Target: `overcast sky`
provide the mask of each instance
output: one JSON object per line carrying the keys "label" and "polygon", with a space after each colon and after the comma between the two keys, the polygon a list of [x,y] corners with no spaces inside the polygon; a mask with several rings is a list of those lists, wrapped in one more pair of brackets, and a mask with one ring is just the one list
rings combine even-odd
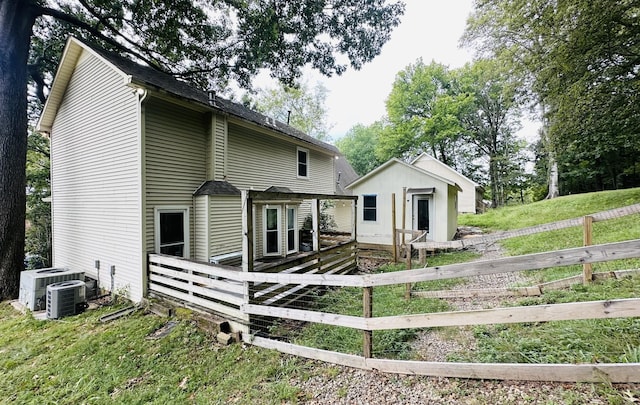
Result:
{"label": "overcast sky", "polygon": [[330,133],[334,139],[343,136],[350,128],[359,123],[368,125],[385,115],[385,101],[391,90],[396,73],[421,57],[427,64],[433,60],[453,68],[459,67],[472,60],[472,50],[458,48],[458,42],[464,30],[467,17],[472,9],[472,0],[405,0],[406,10],[400,24],[393,32],[390,40],[384,46],[380,55],[358,71],[350,70],[338,77],[326,78],[318,74],[307,75],[310,85],[321,81],[329,91],[326,102],[330,123],[334,124]]}

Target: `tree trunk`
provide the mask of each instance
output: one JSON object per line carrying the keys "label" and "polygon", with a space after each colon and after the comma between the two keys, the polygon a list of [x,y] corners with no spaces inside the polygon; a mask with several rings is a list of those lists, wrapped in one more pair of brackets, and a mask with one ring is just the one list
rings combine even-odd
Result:
{"label": "tree trunk", "polygon": [[17,297],[19,288],[19,275],[24,266],[25,215],[26,203],[26,176],[25,172],[27,141],[27,65],[31,34],[35,18],[31,11],[31,2],[22,0],[1,0],[0,5],[0,197],[0,301]]}
{"label": "tree trunk", "polygon": [[548,193],[545,199],[550,199],[555,198],[559,196],[559,187],[558,176],[559,178],[557,161],[555,158],[555,153],[551,152],[549,154],[549,177],[548,181],[549,187]]}
{"label": "tree trunk", "polygon": [[498,171],[497,162],[495,156],[489,156],[489,174],[491,193],[492,204],[492,208],[496,208],[502,205],[501,202],[499,184]]}

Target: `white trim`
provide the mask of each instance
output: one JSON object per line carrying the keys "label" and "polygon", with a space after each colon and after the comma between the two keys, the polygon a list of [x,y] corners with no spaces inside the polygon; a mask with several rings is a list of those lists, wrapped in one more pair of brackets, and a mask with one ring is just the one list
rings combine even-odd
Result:
{"label": "white trim", "polygon": [[[296,174],[297,178],[302,179],[309,179],[310,177],[310,154],[308,149],[300,147],[296,147]],[[306,169],[306,175],[304,176],[300,175],[299,164],[300,166],[299,155],[300,152],[304,152],[306,155],[306,163],[305,161]]]}
{"label": "white trim", "polygon": [[[378,221],[378,194],[362,194],[362,220],[363,222],[372,223],[377,223]],[[371,209],[371,207],[366,207],[365,204],[365,197],[375,197],[375,220],[365,219],[365,209]]]}
{"label": "white trim", "polygon": [[[263,206],[263,252],[264,256],[278,256],[282,255],[282,207],[283,206],[279,205],[268,204]],[[277,212],[277,227],[276,232],[277,234],[278,248],[277,252],[268,252],[267,249],[268,244],[267,239],[267,210],[271,209],[275,209]]]}
{"label": "white trim", "polygon": [[190,258],[190,232],[189,228],[190,218],[190,206],[156,206],[154,209],[154,249],[156,253],[160,253],[160,213],[183,213],[184,241],[183,258]]}
{"label": "white trim", "polygon": [[418,216],[418,201],[423,200],[427,200],[427,206],[429,222],[429,229],[427,233],[427,239],[432,240],[434,236],[436,221],[434,221],[435,215],[435,207],[433,194],[413,194],[411,199],[412,205],[412,230],[417,230]]}
{"label": "white trim", "polygon": [[[297,215],[298,215],[298,206],[285,205],[285,241],[286,253],[289,254],[295,253],[299,251],[299,227]],[[289,210],[293,210],[293,220],[294,242],[294,249],[290,250],[288,249],[289,245],[289,225],[288,221],[289,217]]]}

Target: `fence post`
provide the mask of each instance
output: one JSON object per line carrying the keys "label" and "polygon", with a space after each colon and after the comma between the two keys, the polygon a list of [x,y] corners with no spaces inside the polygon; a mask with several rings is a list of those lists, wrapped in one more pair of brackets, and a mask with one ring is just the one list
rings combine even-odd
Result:
{"label": "fence post", "polygon": [[397,263],[398,259],[397,252],[397,248],[396,225],[396,208],[395,193],[392,193],[391,196],[392,224],[392,251],[394,263]]}
{"label": "fence post", "polygon": [[[373,287],[363,287],[363,318],[371,318],[373,310]],[[372,330],[363,330],[363,356],[366,358],[372,358]]]}
{"label": "fence post", "polygon": [[[406,245],[405,251],[407,252],[407,270],[411,270],[412,266],[412,246],[410,242],[407,247]],[[411,283],[406,283],[405,288],[405,298],[406,300],[410,300],[411,296]]]}
{"label": "fence post", "polygon": [[[592,236],[593,230],[593,216],[584,216],[583,221],[583,246],[588,246],[592,245],[593,240]],[[583,266],[583,284],[589,284],[592,280],[593,276],[591,263],[584,263]]]}

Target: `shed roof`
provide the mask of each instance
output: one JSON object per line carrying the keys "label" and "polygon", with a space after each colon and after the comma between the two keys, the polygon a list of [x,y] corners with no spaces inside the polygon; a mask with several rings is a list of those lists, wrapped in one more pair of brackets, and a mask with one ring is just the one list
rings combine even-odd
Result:
{"label": "shed roof", "polygon": [[355,186],[370,179],[375,176],[389,167],[393,165],[401,165],[411,170],[413,170],[423,175],[428,176],[454,187],[458,189],[458,191],[463,191],[458,184],[450,180],[437,175],[426,171],[420,168],[407,163],[400,160],[396,158],[392,158],[377,168],[353,182],[346,186],[350,189]]}
{"label": "shed roof", "polygon": [[411,161],[411,165],[415,165],[419,160],[423,159],[427,160],[432,161],[454,174],[457,175],[471,183],[473,186],[482,188],[482,186],[476,182],[444,163],[434,157],[430,155],[424,152]]}
{"label": "shed roof", "polygon": [[125,76],[125,81],[147,89],[153,89],[165,91],[173,96],[241,119],[295,139],[321,148],[332,154],[340,153],[337,148],[310,136],[286,124],[250,109],[242,105],[218,96],[210,104],[208,92],[201,90],[186,82],[177,79],[173,76],[148,66],[142,65],[122,56],[93,45],[81,41],[73,37],[69,37],[62,57],[60,61],[50,96],[46,103],[38,123],[38,130],[45,131],[50,130],[52,124],[75,65],[82,50],[86,50],[101,58],[118,70]]}

